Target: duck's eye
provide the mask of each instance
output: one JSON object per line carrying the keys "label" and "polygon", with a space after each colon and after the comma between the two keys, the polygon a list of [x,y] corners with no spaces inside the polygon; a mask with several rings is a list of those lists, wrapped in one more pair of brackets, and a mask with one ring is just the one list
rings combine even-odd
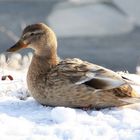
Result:
{"label": "duck's eye", "polygon": [[33,36],[35,34],[33,32],[29,35]]}
{"label": "duck's eye", "polygon": [[33,32],[29,32],[25,34],[21,37],[24,39],[26,39],[30,37],[31,36],[35,35],[35,33]]}

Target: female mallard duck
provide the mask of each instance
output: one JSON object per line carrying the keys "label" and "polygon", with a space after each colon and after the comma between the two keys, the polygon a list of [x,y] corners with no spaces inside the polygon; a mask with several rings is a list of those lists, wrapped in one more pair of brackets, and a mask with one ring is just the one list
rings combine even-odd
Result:
{"label": "female mallard duck", "polygon": [[32,96],[40,103],[44,105],[55,106],[78,107],[85,108],[83,107],[100,108],[111,107],[124,105],[129,104],[125,99],[126,98],[135,97],[135,92],[126,80],[125,78],[114,72],[110,70],[105,68],[76,58],[72,59],[66,59],[60,62],[57,56],[57,40],[54,32],[46,25],[42,23],[37,24],[29,25],[24,30],[19,41],[12,47],[7,50],[9,52],[13,52],[18,50],[22,48],[31,48],[35,51],[32,60],[31,64],[30,64],[27,76],[27,82],[28,88]]}

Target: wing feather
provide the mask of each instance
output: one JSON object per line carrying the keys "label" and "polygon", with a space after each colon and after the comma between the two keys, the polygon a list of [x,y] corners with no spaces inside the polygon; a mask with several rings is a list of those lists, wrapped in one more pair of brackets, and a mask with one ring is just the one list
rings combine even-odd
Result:
{"label": "wing feather", "polygon": [[87,85],[88,86],[92,87],[96,89],[105,89],[103,90],[111,89],[122,86],[122,85],[126,84],[126,82],[119,74],[112,71],[103,67],[90,63],[83,61],[79,59],[66,59],[63,61],[61,61],[57,68],[59,72],[62,75],[66,78],[70,80],[73,83],[78,85],[83,84]]}

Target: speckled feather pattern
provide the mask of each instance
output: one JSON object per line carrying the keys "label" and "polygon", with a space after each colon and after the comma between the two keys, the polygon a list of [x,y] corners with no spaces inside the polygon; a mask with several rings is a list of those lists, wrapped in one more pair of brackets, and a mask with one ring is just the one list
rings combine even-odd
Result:
{"label": "speckled feather pattern", "polygon": [[[117,106],[121,106],[129,103],[127,103],[119,100],[120,99],[118,98],[135,96],[134,93],[135,93],[132,88],[128,85],[124,85],[118,88],[107,90],[96,90],[93,84],[93,87],[88,86],[83,83],[83,84],[78,85],[74,84],[82,78],[82,77],[86,77],[86,72],[90,71],[89,66],[94,64],[92,64],[78,59],[67,59],[63,61],[62,61],[57,65],[47,72],[48,67],[47,62],[41,60],[41,59],[37,60],[36,59],[38,58],[33,57],[32,63],[29,69],[28,76],[28,81],[29,89],[32,95],[36,100],[42,104],[46,105],[55,106],[77,107],[87,107],[89,106],[93,108],[101,108]],[[100,68],[103,72],[103,68],[95,65],[95,69]],[[43,65],[43,62],[47,63]],[[118,74],[118,78],[122,78],[119,76]],[[44,75],[43,72],[43,68],[44,70]],[[117,77],[117,73],[115,76]]]}
{"label": "speckled feather pattern", "polygon": [[18,50],[22,48],[32,48],[34,51],[34,53],[31,64],[30,64],[27,76],[27,84],[31,95],[40,103],[44,105],[55,106],[75,107],[88,108],[86,107],[95,108],[103,108],[108,107],[121,106],[129,103],[124,100],[120,99],[135,97],[136,93],[132,88],[129,83],[129,78],[127,80],[120,75],[110,70],[105,68],[76,58],[72,59],[66,59],[62,61],[59,61],[57,55],[57,39],[55,33],[46,25],[42,23],[38,23],[36,24],[30,25],[25,28],[19,41],[12,47],[7,50],[9,52],[13,52]]}

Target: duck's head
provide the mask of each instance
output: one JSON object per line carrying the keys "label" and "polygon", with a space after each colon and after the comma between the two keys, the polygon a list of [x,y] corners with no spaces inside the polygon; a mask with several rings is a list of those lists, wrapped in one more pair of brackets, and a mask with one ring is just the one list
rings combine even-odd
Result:
{"label": "duck's head", "polygon": [[46,25],[42,23],[36,23],[38,24],[33,24],[28,26],[24,29],[22,34],[18,42],[13,46],[6,51],[9,52],[14,52],[19,50],[23,48],[31,48],[36,51],[34,52],[39,55],[51,55],[55,53],[56,53],[57,45],[57,40],[54,32]]}

